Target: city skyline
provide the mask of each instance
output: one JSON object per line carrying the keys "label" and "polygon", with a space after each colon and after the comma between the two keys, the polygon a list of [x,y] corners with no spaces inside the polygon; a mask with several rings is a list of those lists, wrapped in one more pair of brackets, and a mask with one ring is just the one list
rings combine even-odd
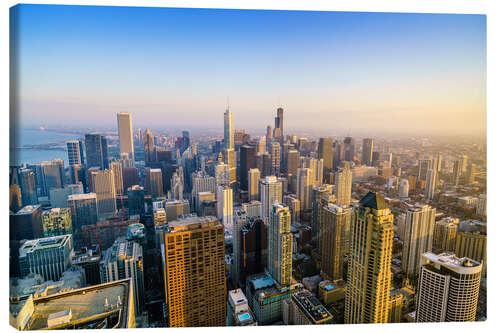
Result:
{"label": "city skyline", "polygon": [[136,126],[145,127],[164,122],[169,127],[218,127],[220,114],[228,99],[236,124],[244,123],[246,128],[264,128],[274,120],[265,115],[282,105],[287,115],[287,129],[298,129],[312,127],[341,134],[366,132],[370,128],[380,133],[395,134],[443,135],[485,133],[486,127],[485,93],[486,71],[486,19],[484,15],[416,14],[253,10],[109,7],[88,6],[21,5],[13,8],[10,16],[17,19],[17,46],[10,55],[18,58],[13,65],[17,86],[19,123],[26,125],[55,123],[60,115],[71,109],[74,124],[90,125],[88,119],[99,119],[102,126],[112,126],[115,112],[133,112]]}

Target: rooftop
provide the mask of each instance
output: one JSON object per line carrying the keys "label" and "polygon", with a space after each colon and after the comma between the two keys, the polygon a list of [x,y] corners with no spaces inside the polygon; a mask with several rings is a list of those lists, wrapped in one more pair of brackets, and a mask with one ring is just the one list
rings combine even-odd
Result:
{"label": "rooftop", "polygon": [[292,296],[293,301],[297,303],[300,308],[313,323],[319,323],[333,318],[333,317],[324,306],[320,303],[318,299],[309,292],[307,291],[302,291]]}
{"label": "rooftop", "polygon": [[39,205],[28,205],[24,207],[17,212],[16,215],[21,215],[32,214],[32,212],[42,206]]}
{"label": "rooftop", "polygon": [[380,210],[389,208],[386,202],[382,196],[378,193],[372,192],[370,192],[364,196],[360,201],[359,204],[362,206],[371,208],[376,210]]}
{"label": "rooftop", "polygon": [[198,229],[211,226],[221,225],[218,219],[214,216],[206,216],[202,217],[196,216],[188,216],[190,217],[183,218],[169,222],[168,223],[169,233],[182,232],[184,231]]}
{"label": "rooftop", "polygon": [[55,236],[51,237],[35,239],[26,241],[22,246],[19,251],[20,251],[20,257],[22,257],[29,253],[57,248],[62,246],[71,240],[72,235],[67,235]]}
{"label": "rooftop", "polygon": [[466,257],[459,258],[453,253],[445,253],[437,254],[430,252],[422,254],[422,259],[426,261],[427,265],[431,265],[436,269],[440,269],[442,266],[450,270],[460,274],[474,274],[481,271],[482,265],[481,263]]}

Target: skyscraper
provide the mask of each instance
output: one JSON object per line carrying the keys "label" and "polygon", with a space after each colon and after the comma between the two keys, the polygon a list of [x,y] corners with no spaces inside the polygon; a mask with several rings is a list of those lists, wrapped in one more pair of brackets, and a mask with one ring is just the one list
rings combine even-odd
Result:
{"label": "skyscraper", "polygon": [[240,269],[241,263],[240,264],[241,255],[240,257],[241,243],[241,231],[242,227],[246,224],[248,220],[246,212],[242,209],[235,209],[234,212],[232,229],[233,251],[233,255],[231,269],[231,277],[234,283],[238,284],[240,280]]}
{"label": "skyscraper", "polygon": [[166,304],[168,309],[170,327],[188,327],[225,326],[226,308],[225,250],[224,245],[224,229],[216,217],[191,217],[168,222],[168,228],[165,234],[165,258],[164,267]]}
{"label": "skyscraper", "polygon": [[141,315],[144,307],[144,277],[143,254],[143,247],[138,243],[120,238],[115,241],[113,245],[103,253],[100,265],[101,283],[107,283],[124,279],[131,279],[134,290],[134,294],[136,310],[136,315]]}
{"label": "skyscraper", "polygon": [[261,217],[267,225],[269,222],[270,214],[273,208],[272,208],[275,203],[282,203],[282,183],[278,181],[275,176],[269,176],[260,181],[260,193],[262,205],[262,210]]}
{"label": "skyscraper", "polygon": [[163,181],[162,172],[160,168],[154,169],[150,168],[146,168],[146,191],[153,197],[151,198],[155,198],[163,196]]}
{"label": "skyscraper", "polygon": [[76,247],[80,247],[83,241],[82,238],[82,226],[94,224],[97,222],[97,197],[95,193],[88,193],[86,194],[76,194],[68,196],[68,206],[71,210],[71,216],[73,232],[73,237]]}
{"label": "skyscraper", "polygon": [[369,138],[364,138],[363,141],[362,161],[362,164],[369,166],[373,165],[372,164],[372,158],[373,150],[374,140]]}
{"label": "skyscraper", "polygon": [[224,228],[228,230],[232,230],[233,226],[233,192],[231,186],[218,186],[217,193],[217,204],[218,218],[223,222]]}
{"label": "skyscraper", "polygon": [[122,195],[124,192],[123,179],[122,164],[118,161],[114,161],[110,163],[110,169],[113,171],[115,188],[116,195]]}
{"label": "skyscraper", "polygon": [[30,169],[24,168],[19,171],[19,179],[21,191],[22,203],[23,206],[30,205],[34,205],[38,203],[36,188],[36,182],[34,172]]}
{"label": "skyscraper", "polygon": [[107,141],[105,137],[97,133],[91,133],[85,135],[85,144],[87,164],[87,168],[95,167],[99,167],[101,169],[106,169],[109,167],[108,156],[108,152]]}
{"label": "skyscraper", "polygon": [[90,175],[90,182],[92,185],[92,191],[96,193],[97,203],[97,210],[99,218],[103,218],[115,215],[117,210],[116,201],[116,194],[113,170],[106,169],[108,170],[92,170],[89,175]]}
{"label": "skyscraper", "polygon": [[482,264],[466,257],[461,258],[449,253],[444,253],[437,255],[431,252],[427,252],[422,255],[422,265],[420,269],[420,275],[418,289],[415,322],[452,322],[475,321],[480,284]]}
{"label": "skyscraper", "polygon": [[128,154],[129,158],[134,162],[134,153],[133,138],[132,119],[131,114],[123,112],[119,112],[121,113],[117,113],[117,119],[119,139],[120,154]]}
{"label": "skyscraper", "polygon": [[156,156],[155,151],[154,138],[152,133],[148,128],[144,133],[143,138],[145,161],[146,165],[148,165],[151,163],[156,162]]}
{"label": "skyscraper", "polygon": [[281,147],[279,143],[277,142],[272,142],[271,145],[271,175],[278,176],[279,176],[280,172],[281,151]]}
{"label": "skyscraper", "polygon": [[80,141],[74,140],[70,141],[67,141],[67,147],[68,161],[70,166],[73,165],[79,165],[83,164],[83,162],[81,158],[81,152]]}
{"label": "skyscraper", "polygon": [[353,161],[355,153],[355,142],[354,138],[350,137],[346,137],[344,140],[344,160],[349,161]]}
{"label": "skyscraper", "polygon": [[63,160],[57,159],[50,162],[42,162],[41,167],[43,175],[45,187],[45,192],[47,196],[51,188],[64,188],[64,167]]}
{"label": "skyscraper", "polygon": [[250,169],[256,167],[256,159],[255,161],[256,153],[256,147],[248,145],[241,145],[240,148],[240,170],[239,174],[241,189],[244,190],[249,190],[248,179],[248,173]]}
{"label": "skyscraper", "polygon": [[318,148],[318,157],[323,159],[324,172],[322,173],[325,175],[332,171],[333,171],[333,162],[334,158],[333,153],[333,139],[329,138],[320,138]]}
{"label": "skyscraper", "polygon": [[216,184],[217,186],[222,185],[230,185],[229,176],[229,165],[222,162],[221,162],[216,165],[215,170],[215,174]]}
{"label": "skyscraper", "polygon": [[343,279],[343,258],[346,251],[345,246],[350,243],[345,239],[349,236],[348,232],[351,218],[351,208],[344,208],[330,203],[327,205],[322,207],[321,222],[321,230],[320,237],[322,238],[321,245],[321,274],[325,280],[334,280]]}
{"label": "skyscraper", "polygon": [[283,107],[282,109],[281,107],[277,109],[277,115],[275,118],[275,124],[274,135],[273,135],[275,140],[280,143],[283,144],[284,135],[283,124]]}
{"label": "skyscraper", "polygon": [[274,279],[282,288],[290,285],[292,281],[292,258],[293,236],[290,231],[291,223],[291,216],[288,207],[278,204],[274,204],[270,216],[269,230],[268,249],[268,271]]}
{"label": "skyscraper", "polygon": [[304,211],[312,208],[312,200],[313,178],[313,174],[311,169],[307,168],[299,168],[297,176],[297,187],[296,192],[301,205],[301,210]]}
{"label": "skyscraper", "polygon": [[351,201],[352,177],[352,172],[347,164],[345,164],[344,168],[340,168],[335,174],[335,193],[338,206],[350,205]]}
{"label": "skyscraper", "polygon": [[422,254],[432,250],[432,242],[434,229],[436,209],[428,205],[416,205],[408,207],[405,213],[404,222],[402,226],[402,230],[398,230],[403,241],[402,267],[405,272],[409,275],[418,273],[420,260]]}
{"label": "skyscraper", "polygon": [[261,199],[259,197],[259,182],[261,175],[259,169],[255,168],[251,168],[248,172],[248,193],[249,201],[257,200]]}
{"label": "skyscraper", "polygon": [[388,323],[390,289],[391,285],[391,263],[393,236],[393,216],[387,204],[379,193],[370,192],[361,199],[358,206],[354,209],[354,216],[351,227],[351,250],[349,256],[349,261],[345,305],[345,323]]}
{"label": "skyscraper", "polygon": [[288,151],[286,161],[286,173],[288,174],[297,175],[297,170],[299,167],[300,153],[295,149],[293,149]]}
{"label": "skyscraper", "polygon": [[434,197],[437,179],[437,171],[434,169],[430,169],[427,171],[426,180],[425,197],[431,201]]}
{"label": "skyscraper", "polygon": [[432,169],[432,160],[428,159],[422,159],[418,161],[418,180],[423,181],[427,180],[426,179],[428,169]]}

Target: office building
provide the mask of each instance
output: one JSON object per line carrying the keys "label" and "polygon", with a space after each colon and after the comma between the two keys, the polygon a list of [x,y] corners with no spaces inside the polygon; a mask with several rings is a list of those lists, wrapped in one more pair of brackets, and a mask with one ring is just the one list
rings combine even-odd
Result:
{"label": "office building", "polygon": [[154,141],[154,137],[152,133],[148,128],[144,133],[143,136],[143,141],[145,158],[145,162],[147,166],[151,164],[152,163],[156,162],[156,155]]}
{"label": "office building", "polygon": [[153,198],[157,198],[163,196],[163,180],[162,173],[161,169],[157,168],[159,169],[146,168],[146,190],[152,197]]}
{"label": "office building", "polygon": [[22,199],[21,188],[16,184],[12,184],[9,188],[9,207],[10,211],[15,212],[22,208]]}
{"label": "office building", "polygon": [[86,163],[87,168],[97,167],[103,170],[109,168],[108,156],[108,152],[107,141],[105,137],[97,133],[85,134]]}
{"label": "office building", "polygon": [[425,196],[428,200],[432,200],[434,198],[436,185],[437,181],[437,171],[434,169],[430,169],[427,171],[426,182],[425,192]]}
{"label": "office building", "polygon": [[116,193],[114,179],[114,175],[113,170],[105,169],[107,170],[93,170],[89,172],[89,181],[91,185],[92,191],[96,194],[97,204],[97,212],[99,218],[103,218],[115,215],[117,210],[116,201]]}
{"label": "office building", "polygon": [[71,210],[68,208],[53,208],[50,210],[42,212],[42,224],[44,237],[58,236],[63,235],[72,234],[72,229]]}
{"label": "office building", "polygon": [[241,289],[237,289],[228,291],[228,311],[227,315],[226,326],[257,326],[257,322],[256,322],[252,313],[248,305],[248,301],[246,297]]}
{"label": "office building", "polygon": [[83,242],[82,246],[89,248],[98,245],[100,249],[109,249],[117,239],[126,237],[129,225],[138,223],[138,220],[124,220],[120,218],[115,218],[101,222],[97,222],[96,224],[86,225],[82,227],[82,236]]}
{"label": "office building", "polygon": [[249,145],[241,145],[240,148],[240,167],[239,171],[240,185],[241,190],[249,190],[249,179],[248,175],[250,169],[256,168],[256,147]]}
{"label": "office building", "polygon": [[19,257],[20,277],[26,277],[29,273],[39,274],[46,280],[58,281],[62,275],[71,265],[71,259],[73,255],[73,244],[71,235],[56,236],[31,240],[26,241],[19,249]]}
{"label": "office building", "polygon": [[95,193],[89,193],[85,194],[76,194],[68,196],[68,202],[67,206],[71,211],[71,216],[73,232],[73,237],[76,247],[80,247],[82,243],[82,237],[81,230],[83,226],[88,225],[92,225],[96,223],[98,218],[97,215],[97,197]]}
{"label": "office building", "polygon": [[335,174],[335,194],[337,202],[337,205],[342,206],[346,206],[350,205],[351,201],[351,193],[353,177],[353,174],[348,165],[349,164],[345,164],[344,168],[340,168]]}
{"label": "office building", "polygon": [[296,149],[292,149],[287,152],[286,159],[286,174],[298,175],[297,174],[297,169],[299,168],[300,154]]}
{"label": "office building", "polygon": [[80,141],[74,140],[66,142],[67,146],[68,161],[70,166],[73,165],[82,165],[83,163],[82,159],[81,158],[81,152]]}
{"label": "office building", "polygon": [[391,268],[393,233],[393,216],[387,204],[379,193],[370,192],[360,200],[359,205],[355,208],[351,228],[351,250],[349,254],[345,308],[345,323],[388,323],[388,313],[391,282]]}
{"label": "office building", "polygon": [[362,164],[369,166],[372,166],[372,158],[373,152],[374,140],[369,138],[365,138],[364,140],[363,138],[362,160]]}
{"label": "office building", "polygon": [[48,194],[50,189],[55,188],[64,188],[64,169],[63,160],[57,159],[50,162],[41,162],[41,169],[43,174],[45,189],[45,194]]}
{"label": "office building", "polygon": [[72,266],[76,266],[80,267],[84,270],[85,274],[85,282],[87,286],[97,285],[101,283],[100,270],[101,254],[99,246],[97,245],[88,248],[84,247],[79,250],[74,252],[74,256],[72,258]]}
{"label": "office building", "polygon": [[144,308],[144,278],[143,255],[143,249],[141,245],[135,242],[129,241],[122,238],[115,241],[112,247],[103,252],[102,256],[102,260],[100,264],[101,283],[107,283],[127,279],[132,280],[133,294],[135,301],[135,311],[136,315],[141,315]]}
{"label": "office building", "polygon": [[262,208],[261,217],[267,225],[269,222],[270,213],[272,210],[272,208],[275,203],[282,203],[282,183],[278,181],[275,176],[268,176],[260,181],[260,192]]}
{"label": "office building", "polygon": [[115,190],[116,196],[122,195],[125,193],[124,190],[122,164],[120,161],[114,161],[110,163],[110,168],[113,172],[114,178]]}
{"label": "office building", "polygon": [[[197,197],[196,200],[196,205],[195,209],[199,217],[200,216],[205,216],[203,212],[203,206],[205,203],[205,205],[209,203],[215,202],[215,206],[217,206],[217,203],[216,194],[211,192],[199,192]],[[213,215],[217,215],[216,211]]]}
{"label": "office building", "polygon": [[117,113],[117,121],[119,140],[120,154],[127,154],[132,161],[134,161],[134,153],[133,138],[132,119],[131,114],[123,112],[119,112],[121,113]]}
{"label": "office building", "polygon": [[146,193],[143,187],[138,185],[134,185],[128,189],[127,196],[128,194],[128,207],[129,215],[140,215],[145,213],[145,195]]}
{"label": "office building", "polygon": [[233,119],[233,115],[231,111],[227,109],[224,114],[224,138],[225,158],[225,162],[229,167],[229,172],[230,184],[236,183],[236,163],[234,149],[234,134]]}
{"label": "office building", "polygon": [[232,258],[231,269],[231,278],[234,283],[238,284],[240,277],[240,268],[241,264],[240,261],[241,257],[240,253],[241,247],[241,230],[243,226],[247,223],[248,219],[245,211],[236,207],[234,210],[233,223],[231,231],[232,235],[233,254]]}
{"label": "office building", "polygon": [[459,257],[466,257],[482,263],[482,277],[486,277],[487,261],[487,223],[473,220],[463,221],[458,224],[456,242],[455,254]]}
{"label": "office building", "polygon": [[235,282],[244,287],[246,279],[251,275],[264,272],[267,266],[268,254],[268,228],[260,218],[251,217],[247,217],[246,222],[239,230],[238,244],[233,247],[237,260],[238,280]]}
{"label": "office building", "polygon": [[299,168],[297,176],[297,187],[296,192],[299,200],[300,200],[302,212],[308,210],[312,208],[312,200],[313,178],[313,173],[311,169],[307,168]]}
{"label": "office building", "polygon": [[256,217],[260,217],[261,215],[262,209],[262,205],[260,201],[253,200],[251,201],[246,203],[242,203],[242,208],[246,213],[248,217],[249,218]]}
{"label": "office building", "polygon": [[428,205],[409,205],[405,213],[404,222],[402,228],[399,232],[403,243],[402,266],[403,270],[409,275],[418,274],[421,255],[426,252],[432,251],[433,236],[435,221],[436,209]]}
{"label": "office building", "polygon": [[70,195],[79,194],[83,194],[84,192],[83,185],[80,183],[76,184],[68,184],[63,188],[54,188],[49,191],[49,196],[51,207],[56,208],[67,208],[67,200]]}
{"label": "office building", "polygon": [[309,290],[302,290],[291,297],[283,301],[283,321],[285,325],[312,325],[329,324],[333,323],[333,316]]}
{"label": "office building", "polygon": [[186,200],[179,200],[171,199],[166,201],[165,202],[164,207],[165,209],[167,222],[173,221],[178,219],[181,215],[184,215],[189,214],[190,210],[190,206],[188,201]]}
{"label": "office building", "polygon": [[19,171],[19,184],[21,192],[22,205],[23,207],[29,205],[34,205],[38,204],[37,191],[36,186],[36,182],[34,172],[30,169],[24,168]]}
{"label": "office building", "polygon": [[270,274],[266,273],[261,273],[247,277],[246,285],[246,294],[251,310],[252,310],[259,325],[272,325],[283,320],[282,312],[283,301],[290,298],[294,294],[300,291],[300,284],[294,283],[287,287],[282,287],[276,283]]}
{"label": "office building", "polygon": [[322,173],[326,176],[328,173],[333,171],[333,163],[334,159],[333,152],[333,139],[329,138],[320,138],[319,140],[318,151],[318,158],[323,159],[324,172]]}
{"label": "office building", "polygon": [[434,228],[433,239],[433,247],[437,252],[434,253],[451,252],[455,252],[455,247],[456,239],[459,220],[452,218],[445,218],[436,222]]}
{"label": "office building", "polygon": [[158,226],[165,225],[167,221],[165,209],[163,208],[158,208],[160,209],[155,209],[153,212],[153,221],[155,226]]}
{"label": "office building", "polygon": [[422,160],[418,160],[418,180],[421,181],[425,181],[427,176],[427,171],[430,169],[432,169],[432,160],[430,159],[420,159]]}
{"label": "office building", "polygon": [[250,201],[257,200],[259,200],[259,182],[261,175],[261,173],[259,169],[255,168],[252,168],[248,170],[248,197]]}
{"label": "office building", "polygon": [[41,238],[43,237],[42,217],[42,209],[40,205],[30,205],[24,207],[14,214],[10,215],[10,225],[9,229],[10,235],[10,240],[17,240]]}
{"label": "office building", "polygon": [[351,209],[335,205],[331,203],[322,207],[321,222],[321,232],[319,236],[322,238],[321,242],[321,275],[326,280],[336,280],[343,279],[343,263],[344,253],[348,252],[345,247],[349,244],[349,229],[351,218]]}
{"label": "office building", "polygon": [[[224,229],[221,223],[214,217],[191,217],[169,222],[165,235],[165,260],[164,267],[166,303],[168,310],[170,327],[195,327],[224,326],[226,317],[226,289],[225,266]],[[191,251],[194,245],[196,251]]]}
{"label": "office building", "polygon": [[318,296],[320,300],[323,304],[328,305],[333,304],[339,301],[343,301],[345,298],[346,284],[344,280],[337,280],[333,281],[325,280],[318,283]]}
{"label": "office building", "polygon": [[285,195],[283,199],[284,204],[289,207],[291,215],[291,220],[292,224],[296,223],[301,221],[300,217],[301,211],[301,203],[299,199],[294,195]]}
{"label": "office building", "polygon": [[390,291],[389,310],[389,314],[388,318],[389,318],[388,322],[391,323],[401,323],[402,321],[403,313],[404,295],[399,290],[395,289],[394,289]]}
{"label": "office building", "polygon": [[[334,201],[334,197],[332,194],[333,186],[329,184],[324,184],[317,187],[312,188],[312,209],[313,207],[312,214],[312,236],[315,240],[319,239],[319,231],[320,217],[323,205],[327,204]],[[324,201],[322,197],[326,194],[326,198]],[[321,251],[321,247],[319,246],[318,250]]]}
{"label": "office building", "polygon": [[268,271],[276,282],[283,287],[291,285],[292,281],[292,240],[293,236],[290,231],[291,223],[291,215],[288,207],[278,204],[274,204],[270,215],[268,245]]}
{"label": "office building", "polygon": [[227,230],[232,230],[233,226],[233,192],[231,187],[227,186],[218,186],[217,194],[218,216],[219,220],[223,222],[224,228]]}
{"label": "office building", "polygon": [[354,138],[350,137],[346,137],[344,140],[344,160],[347,161],[353,161],[355,154],[355,142]]}
{"label": "office building", "polygon": [[480,284],[482,264],[467,257],[458,257],[449,253],[444,253],[437,255],[431,252],[422,255],[422,264],[420,272],[417,300],[415,322],[452,322],[475,321]]}
{"label": "office building", "polygon": [[284,119],[283,118],[283,107],[282,109],[281,107],[277,109],[277,115],[275,118],[275,127],[273,135],[274,139],[280,143],[283,144],[284,134],[284,130],[283,123]]}

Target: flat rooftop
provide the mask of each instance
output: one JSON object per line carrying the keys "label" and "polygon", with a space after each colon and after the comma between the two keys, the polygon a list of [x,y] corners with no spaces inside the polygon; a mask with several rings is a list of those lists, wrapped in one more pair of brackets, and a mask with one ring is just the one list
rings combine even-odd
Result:
{"label": "flat rooftop", "polygon": [[61,247],[67,242],[68,242],[72,235],[66,235],[57,236],[42,238],[31,240],[26,241],[22,246],[19,251],[20,251],[20,257],[22,257],[29,253],[57,248]]}
{"label": "flat rooftop", "polygon": [[37,208],[42,207],[39,205],[28,205],[24,207],[17,212],[16,215],[21,215],[32,214]]}
{"label": "flat rooftop", "polygon": [[426,260],[428,264],[432,265],[436,268],[442,266],[448,269],[461,274],[473,274],[481,271],[482,265],[481,263],[466,257],[459,258],[453,253],[445,253],[437,254],[430,252],[422,254],[422,258]]}
{"label": "flat rooftop", "polygon": [[[72,328],[74,324],[81,327],[85,327],[84,322],[89,322],[97,320],[99,316],[107,313],[116,312],[121,309],[126,311],[122,312],[119,323],[117,322],[118,327],[122,328],[126,327],[128,306],[128,299],[130,287],[130,280],[121,280],[113,282],[85,288],[79,289],[65,293],[34,299],[34,311],[27,324],[26,329],[31,330],[35,330],[47,328],[47,319],[53,314],[62,311],[71,310],[72,316],[71,322],[52,327],[50,328]],[[108,304],[114,306],[110,309],[106,309],[105,304],[107,299]],[[121,306],[117,308],[118,298],[120,296]]]}
{"label": "flat rooftop", "polygon": [[202,217],[196,216],[191,216],[189,217],[183,218],[169,222],[168,223],[169,233],[182,232],[190,230],[198,229],[211,226],[221,225],[218,219],[214,216],[206,216]]}

